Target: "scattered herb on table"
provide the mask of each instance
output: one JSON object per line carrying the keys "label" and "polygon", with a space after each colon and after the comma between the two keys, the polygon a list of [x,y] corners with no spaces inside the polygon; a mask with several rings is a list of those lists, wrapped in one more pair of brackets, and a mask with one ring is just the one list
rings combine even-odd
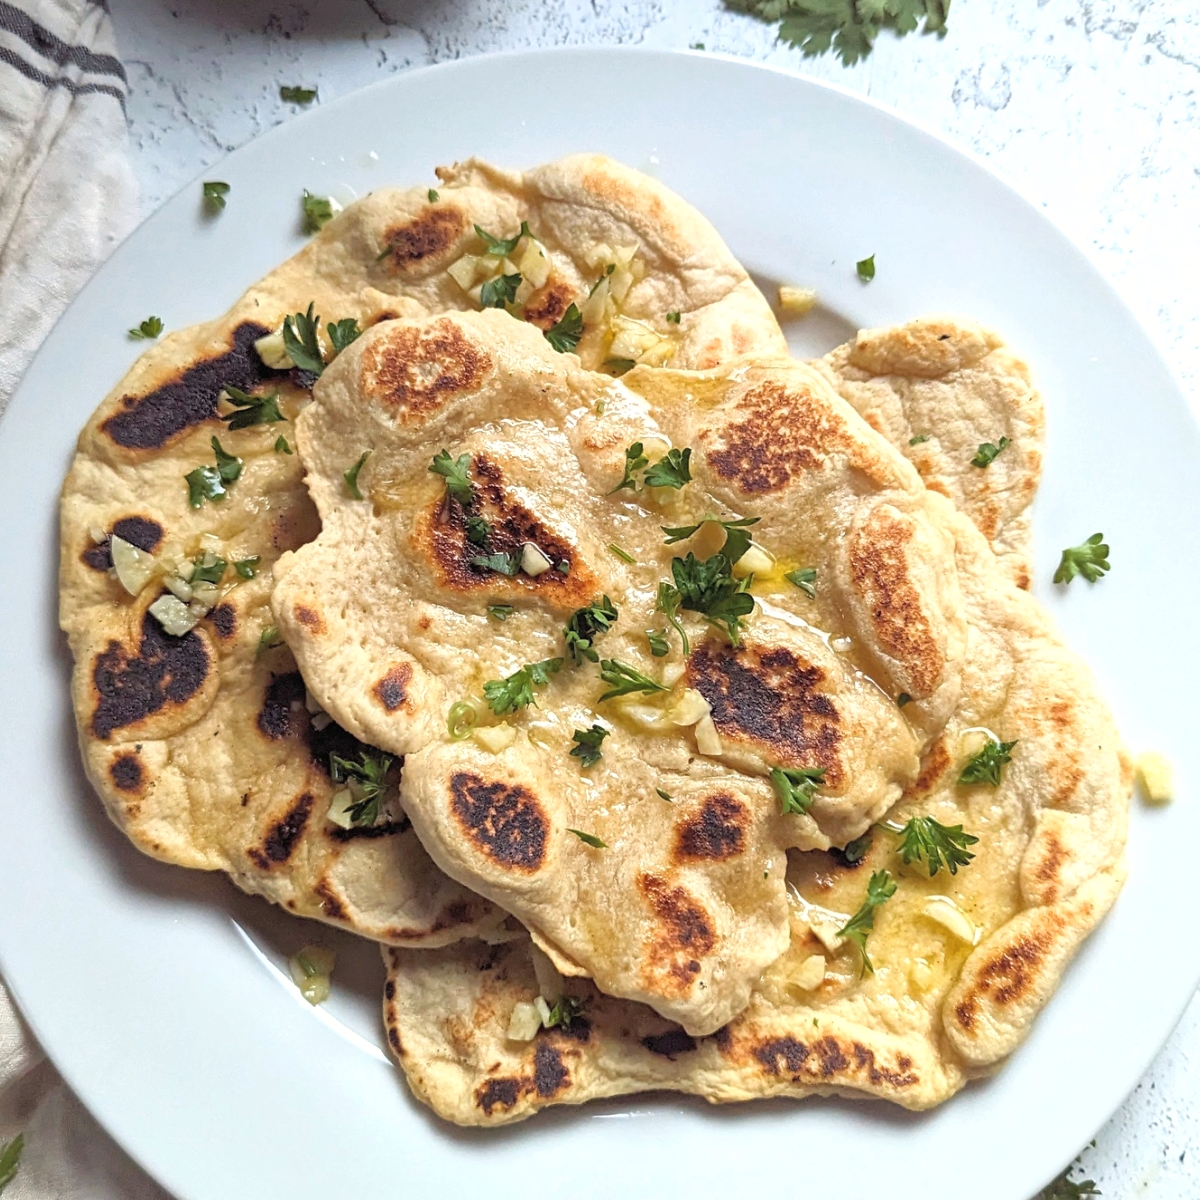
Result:
{"label": "scattered herb on table", "polygon": [[160,317],[152,316],[144,320],[137,326],[128,330],[129,337],[141,340],[153,340],[159,337],[163,331],[164,325]]}
{"label": "scattered herb on table", "polygon": [[280,97],[282,101],[303,105],[311,104],[317,97],[318,88],[307,88],[291,85],[281,85],[279,91]]}
{"label": "scattered herb on table", "polygon": [[203,185],[203,200],[206,211],[212,214],[218,213],[226,208],[226,197],[232,189],[228,183],[219,181],[205,181]]}
{"label": "scattered herb on table", "polygon": [[304,189],[302,199],[302,208],[304,219],[304,233],[315,234],[334,217],[334,210],[330,198],[315,195]]}
{"label": "scattered herb on table", "polygon": [[1109,546],[1103,542],[1103,533],[1096,533],[1080,545],[1063,550],[1060,561],[1053,578],[1054,583],[1068,583],[1079,575],[1092,584],[1111,569],[1108,559],[1110,551]]}
{"label": "scattered herb on table", "polygon": [[868,257],[856,263],[856,270],[860,279],[864,281],[870,281],[874,279],[876,272],[875,259],[875,255],[873,254]]}

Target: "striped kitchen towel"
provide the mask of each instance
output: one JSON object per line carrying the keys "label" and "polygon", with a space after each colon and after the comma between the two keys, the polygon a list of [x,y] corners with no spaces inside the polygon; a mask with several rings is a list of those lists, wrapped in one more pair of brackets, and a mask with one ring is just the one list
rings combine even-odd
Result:
{"label": "striped kitchen towel", "polygon": [[125,117],[126,75],[115,51],[111,19],[102,0],[0,0],[0,412],[7,402],[33,354],[65,306],[137,220],[137,190],[127,158]]}

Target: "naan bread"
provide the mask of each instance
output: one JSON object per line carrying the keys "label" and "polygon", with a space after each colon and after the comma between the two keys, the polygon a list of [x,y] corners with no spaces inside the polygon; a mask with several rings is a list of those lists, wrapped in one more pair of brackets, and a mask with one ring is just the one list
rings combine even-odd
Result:
{"label": "naan bread", "polygon": [[[913,468],[803,363],[740,365],[730,379],[640,368],[625,383],[592,373],[501,311],[381,324],[345,352],[324,375],[297,426],[297,442],[323,526],[318,539],[278,562],[272,607],[314,696],[355,737],[406,758],[400,797],[424,844],[443,871],[517,916],[564,973],[590,975],[604,992],[646,1003],[696,1035],[710,1034],[746,1007],[754,980],[788,945],[784,850],[845,844],[891,807],[918,777],[921,753],[958,706],[968,636],[944,505],[935,507]],[[566,620],[601,596],[611,597],[621,615],[597,653],[688,689],[709,710],[720,742],[716,753],[644,695],[632,706],[605,701],[596,666],[568,664],[507,723],[511,744],[496,752],[475,738],[456,741],[446,724],[450,707],[527,664],[563,656]],[[654,600],[676,554],[719,548],[719,527],[708,524],[683,546],[666,546],[661,527],[693,523],[709,512],[759,518],[752,532],[777,564],[753,586],[760,605],[736,648],[693,613],[684,613],[693,651],[684,663],[676,633],[668,657],[652,659],[645,630],[665,627]],[[659,458],[669,446],[692,448],[691,482],[675,493],[617,491],[628,445],[638,441]],[[483,545],[468,540],[466,515],[429,464],[441,450],[470,457],[476,516],[491,524]],[[766,776],[770,767],[823,769],[823,787],[807,813],[783,816]],[[534,578],[472,563],[478,556],[517,553],[534,542],[555,566]],[[573,733],[600,720],[611,726],[600,764],[585,773],[569,755]],[[818,570],[815,599],[783,577],[798,565]],[[384,702],[382,680],[404,679],[404,703]],[[343,473],[365,453],[356,499]],[[488,614],[500,602],[517,610],[503,623]],[[573,829],[604,840],[607,849],[590,848]]]}
{"label": "naan bread", "polygon": [[[384,950],[388,971],[384,1008],[388,1039],[416,1095],[449,1120],[468,1125],[518,1121],[545,1106],[663,1088],[723,1102],[770,1096],[842,1095],[883,1098],[915,1110],[941,1103],[971,1078],[992,1072],[1021,1043],[1078,947],[1110,907],[1121,885],[1131,767],[1087,669],[1064,645],[1035,601],[1011,584],[973,526],[957,513],[948,515],[970,631],[961,698],[951,721],[925,752],[920,775],[888,817],[895,822],[925,814],[978,835],[975,860],[952,875],[901,862],[896,835],[878,828],[865,859],[853,867],[835,852],[792,852],[788,869],[792,937],[788,950],[765,970],[744,1013],[710,1037],[694,1038],[647,1007],[601,995],[589,981],[567,980],[565,989],[584,1006],[566,1027],[543,1030],[529,1043],[506,1037],[514,1006],[542,993],[525,939],[497,948],[470,942],[430,953]],[[858,952],[847,942],[831,950],[828,937],[861,903],[870,874],[886,868],[898,878],[898,892],[880,908],[868,944],[876,973],[862,977]],[[1018,743],[998,789],[956,783],[980,725]],[[948,897],[980,932],[974,948],[925,913],[932,897]],[[807,980],[815,955],[825,960]]]}
{"label": "naan bread", "polygon": [[[549,255],[547,283],[529,304],[540,329],[605,271],[603,242],[620,252],[633,281],[617,315],[650,319],[669,336],[658,353],[686,366],[710,365],[737,354],[778,351],[783,341],[767,305],[706,220],[655,181],[598,156],[579,156],[520,176],[473,163],[447,171],[437,200],[424,188],[375,192],[339,215],[299,253],[248,291],[224,318],[169,335],[148,350],[92,416],[64,485],[61,514],[61,620],[76,660],[73,693],[85,765],[112,818],[143,851],[180,866],[228,872],[237,884],[301,913],[397,944],[441,945],[462,936],[495,936],[506,915],[436,870],[399,810],[370,828],[341,829],[325,821],[330,799],[329,752],[352,752],[352,740],[335,729],[314,733],[302,683],[286,646],[260,653],[259,639],[273,621],[267,601],[275,558],[313,537],[319,528],[297,457],[272,450],[309,398],[312,375],[266,367],[254,344],[311,302],[327,322],[354,317],[362,327],[404,313],[474,306],[479,302],[446,272],[465,252],[482,249],[473,225],[507,237],[528,219]],[[195,554],[208,533],[228,561],[258,556],[256,579],[226,575],[227,594],[193,633],[173,639],[145,611],[162,589],[156,582],[134,600],[113,577],[107,539],[113,533],[169,564]],[[223,502],[190,509],[184,474],[213,459],[212,435],[246,464]],[[218,417],[226,384],[261,394],[277,390],[285,422],[229,432]],[[599,363],[608,348],[609,328],[586,330],[580,351]],[[667,310],[681,313],[678,326],[665,320]]]}
{"label": "naan bread", "polygon": [[[816,364],[843,397],[914,464],[928,488],[948,497],[982,531],[1005,570],[1023,589],[1030,586],[1032,567],[1030,508],[1040,479],[1045,420],[1042,398],[1032,382],[1029,367],[994,332],[966,319],[930,316],[896,327],[860,331],[854,340],[838,348]],[[1000,445],[1005,437],[1009,442],[986,468],[971,464],[981,444]]]}

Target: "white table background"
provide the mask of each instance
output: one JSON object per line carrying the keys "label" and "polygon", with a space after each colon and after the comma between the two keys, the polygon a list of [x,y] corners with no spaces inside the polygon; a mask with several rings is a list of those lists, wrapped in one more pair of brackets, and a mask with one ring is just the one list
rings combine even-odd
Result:
{"label": "white table background", "polygon": [[[867,61],[847,69],[832,55],[813,61],[776,42],[772,28],[722,8],[715,0],[215,0],[109,0],[131,84],[129,108],[133,162],[147,215],[212,162],[298,111],[278,99],[279,84],[316,85],[326,101],[409,67],[498,50],[566,44],[631,44],[683,48],[693,45],[795,70],[848,87],[909,115],[979,153],[1090,250],[1158,338],[1194,401],[1200,369],[1200,127],[1200,4],[1183,0],[954,0],[946,39],[884,36]],[[1111,1200],[1196,1200],[1194,1157],[1200,1153],[1200,1087],[1190,1065],[1200,1046],[1200,1001],[1194,1001],[1176,1033],[1136,1091],[1083,1155],[1083,1170]],[[507,97],[517,119],[523,104],[559,103],[567,120],[578,105],[603,104],[602,94],[552,99],[523,95],[519,78]],[[1194,937],[1195,913],[1165,914],[1183,937]],[[1151,969],[1130,946],[1130,970]]]}

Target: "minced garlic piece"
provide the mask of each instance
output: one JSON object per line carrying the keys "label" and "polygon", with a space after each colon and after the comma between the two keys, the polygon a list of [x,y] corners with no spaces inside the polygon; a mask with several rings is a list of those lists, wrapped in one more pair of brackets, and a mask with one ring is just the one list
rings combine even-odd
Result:
{"label": "minced garlic piece", "polygon": [[134,596],[138,595],[158,570],[157,560],[154,556],[114,534],[110,540],[110,553],[117,578],[128,593]]}
{"label": "minced garlic piece", "polygon": [[254,344],[257,353],[264,365],[275,370],[286,370],[296,366],[287,351],[283,338],[282,325],[279,330],[257,339]]}
{"label": "minced garlic piece", "polygon": [[794,975],[790,978],[789,983],[800,990],[811,991],[820,985],[825,976],[826,960],[823,955],[811,955],[802,962]]}
{"label": "minced garlic piece", "polygon": [[289,971],[294,982],[307,1002],[315,1006],[326,1000],[330,993],[331,976],[336,960],[334,952],[321,946],[310,945],[304,947],[289,959]]}
{"label": "minced garlic piece", "polygon": [[790,316],[803,316],[809,313],[817,303],[817,294],[815,289],[794,287],[781,284],[778,289],[778,301],[781,315]]}
{"label": "minced garlic piece", "polygon": [[956,937],[968,944],[974,945],[978,939],[979,930],[954,901],[946,897],[932,897],[927,901],[922,910],[925,915],[941,925]]}
{"label": "minced garlic piece", "polygon": [[542,1016],[535,1004],[525,1001],[520,1001],[515,1004],[511,1013],[506,1035],[509,1040],[523,1042],[532,1041],[542,1027]]}
{"label": "minced garlic piece", "polygon": [[1136,774],[1145,802],[1154,805],[1167,805],[1174,799],[1173,778],[1172,767],[1164,755],[1155,751],[1147,751],[1138,756],[1136,763]]}
{"label": "minced garlic piece", "polygon": [[553,565],[550,559],[533,542],[527,542],[522,545],[521,570],[527,575],[535,578],[550,570]]}
{"label": "minced garlic piece", "polygon": [[516,738],[516,730],[511,726],[505,723],[491,726],[478,726],[472,732],[472,736],[476,742],[492,753],[499,753],[512,745]]}
{"label": "minced garlic piece", "polygon": [[686,688],[668,712],[668,717],[672,724],[683,727],[694,725],[710,714],[712,708],[702,694],[695,689]]}
{"label": "minced garlic piece", "polygon": [[772,570],[775,561],[771,555],[761,547],[753,543],[732,567],[732,572],[735,577],[741,578],[752,574],[759,575],[768,573]]}
{"label": "minced garlic piece", "polygon": [[199,614],[194,613],[176,595],[164,594],[151,604],[148,610],[158,621],[165,631],[171,636],[180,637],[191,631],[195,627],[203,613]]}
{"label": "minced garlic piece", "polygon": [[702,718],[695,726],[695,734],[697,747],[701,754],[715,756],[722,754],[722,744],[717,730],[710,714]]}

